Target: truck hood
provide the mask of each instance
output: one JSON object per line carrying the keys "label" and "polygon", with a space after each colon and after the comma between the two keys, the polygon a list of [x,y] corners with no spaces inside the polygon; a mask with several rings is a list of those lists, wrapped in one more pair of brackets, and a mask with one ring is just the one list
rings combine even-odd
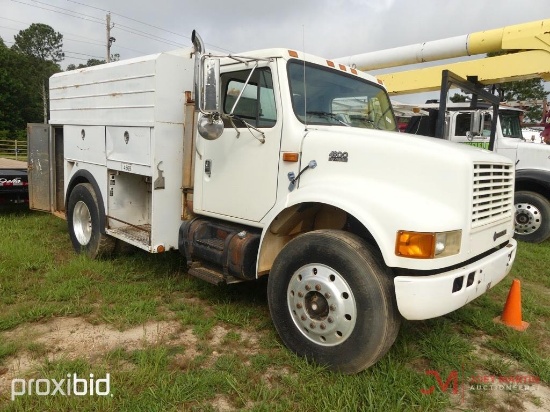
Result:
{"label": "truck hood", "polygon": [[518,145],[516,161],[517,160],[516,169],[534,169],[550,171],[550,145],[537,143],[520,142]]}
{"label": "truck hood", "polygon": [[[507,238],[513,234],[510,213],[498,221],[482,227],[475,227],[472,220],[474,205],[474,168],[489,165],[505,166],[513,171],[512,162],[506,158],[485,150],[435,139],[393,132],[354,129],[342,127],[318,127],[309,129],[303,140],[301,170],[313,159],[318,165],[312,170],[307,170],[301,175],[298,188],[291,196],[290,203],[297,203],[314,197],[347,211],[363,223],[380,244],[392,251],[398,230],[425,232],[438,232],[462,229],[464,256],[438,259],[441,265],[451,265],[477,255],[494,246],[488,235],[479,242],[472,240],[482,232],[493,232],[496,225],[507,224]],[[386,263],[398,265],[394,257],[386,256]],[[421,268],[420,262],[413,265]]]}

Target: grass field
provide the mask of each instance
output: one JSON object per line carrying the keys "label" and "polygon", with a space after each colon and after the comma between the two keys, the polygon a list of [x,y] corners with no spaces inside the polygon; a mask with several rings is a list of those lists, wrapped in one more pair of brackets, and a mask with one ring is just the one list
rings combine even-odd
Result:
{"label": "grass field", "polygon": [[[131,411],[345,411],[536,410],[550,410],[550,240],[541,245],[521,244],[512,274],[487,294],[453,314],[428,321],[404,322],[395,345],[379,363],[358,375],[348,376],[333,373],[295,357],[282,345],[272,325],[267,306],[265,281],[217,287],[188,276],[179,254],[150,255],[138,252],[95,262],[73,253],[64,221],[49,215],[14,208],[0,211],[0,411],[68,411],[72,410]],[[493,318],[501,314],[513,278],[521,279],[523,318],[531,324],[524,333],[493,323]],[[79,393],[94,386],[94,395],[67,394],[70,379],[87,379],[77,385]],[[503,380],[517,380],[504,385]]]}

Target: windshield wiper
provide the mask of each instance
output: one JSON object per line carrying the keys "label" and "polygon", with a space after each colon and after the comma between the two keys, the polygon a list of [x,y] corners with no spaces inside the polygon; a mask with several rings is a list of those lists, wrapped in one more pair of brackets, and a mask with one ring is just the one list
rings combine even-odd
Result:
{"label": "windshield wiper", "polygon": [[316,111],[308,111],[307,110],[306,115],[314,115],[329,118],[335,120],[341,124],[347,126],[347,127],[351,127],[350,125],[339,118],[336,114],[328,112]]}

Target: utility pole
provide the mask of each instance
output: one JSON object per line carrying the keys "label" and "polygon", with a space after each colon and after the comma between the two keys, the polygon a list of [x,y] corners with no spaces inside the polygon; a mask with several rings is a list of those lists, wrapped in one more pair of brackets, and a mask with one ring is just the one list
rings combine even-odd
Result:
{"label": "utility pole", "polygon": [[111,60],[111,44],[117,40],[115,38],[111,36],[111,30],[114,26],[114,22],[112,25],[111,22],[111,13],[106,14],[106,28],[107,52],[106,61],[108,64]]}

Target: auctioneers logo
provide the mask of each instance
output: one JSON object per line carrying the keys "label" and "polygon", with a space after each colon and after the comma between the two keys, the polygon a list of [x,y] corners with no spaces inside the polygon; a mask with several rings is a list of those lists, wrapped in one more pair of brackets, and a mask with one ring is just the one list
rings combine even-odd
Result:
{"label": "auctioneers logo", "polygon": [[[438,371],[434,370],[426,370],[424,374],[434,377],[437,385],[442,392],[447,392],[450,388],[453,395],[459,394],[459,387],[463,396],[465,389],[472,391],[501,390],[531,390],[533,385],[540,383],[540,378],[532,375],[511,375],[507,376],[483,375],[473,375],[468,377],[463,382],[459,382],[459,374],[457,370],[454,370],[449,373],[444,382]],[[420,389],[422,394],[428,395],[433,393],[435,389],[435,384],[426,389],[424,388]]]}
{"label": "auctioneers logo", "polygon": [[21,396],[29,395],[44,396],[106,396],[110,395],[110,375],[108,372],[105,378],[97,379],[90,373],[89,378],[79,378],[75,372],[74,374],[66,374],[67,377],[59,380],[53,379],[27,379],[29,380],[14,378],[11,383],[11,400],[14,401],[16,397]]}

